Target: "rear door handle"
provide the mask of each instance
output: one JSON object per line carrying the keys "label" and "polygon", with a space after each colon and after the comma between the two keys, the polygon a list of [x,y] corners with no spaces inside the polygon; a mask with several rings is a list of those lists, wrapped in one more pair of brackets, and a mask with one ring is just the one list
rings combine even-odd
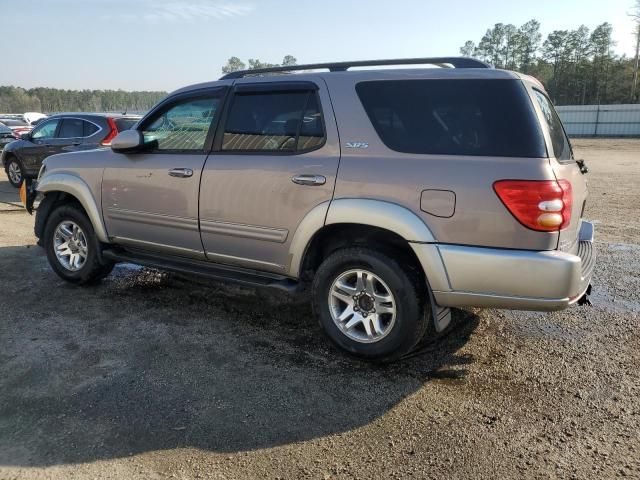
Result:
{"label": "rear door handle", "polygon": [[173,177],[185,178],[193,176],[193,170],[189,168],[174,168],[169,170],[168,174]]}
{"label": "rear door handle", "polygon": [[291,178],[294,183],[301,185],[306,185],[311,186],[324,185],[326,182],[326,178],[322,175],[304,174],[297,175]]}

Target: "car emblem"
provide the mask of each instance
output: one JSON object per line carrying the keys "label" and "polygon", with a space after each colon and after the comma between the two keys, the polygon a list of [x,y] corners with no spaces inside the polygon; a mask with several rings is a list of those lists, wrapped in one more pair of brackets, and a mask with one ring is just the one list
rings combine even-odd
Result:
{"label": "car emblem", "polygon": [[346,142],[345,144],[346,148],[354,148],[365,149],[369,147],[369,144],[366,142]]}

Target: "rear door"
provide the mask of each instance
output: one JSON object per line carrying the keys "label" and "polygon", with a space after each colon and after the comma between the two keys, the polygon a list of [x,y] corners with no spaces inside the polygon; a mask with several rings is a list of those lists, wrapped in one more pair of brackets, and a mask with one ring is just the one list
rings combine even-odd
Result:
{"label": "rear door", "polygon": [[225,120],[218,130],[214,151],[208,158],[202,174],[200,201],[200,224],[202,239],[207,258],[212,261],[281,273],[285,271],[289,261],[289,246],[296,229],[306,214],[319,205],[324,204],[325,213],[333,194],[340,152],[336,127],[326,86],[315,81],[261,82],[254,80],[237,84],[230,99]]}
{"label": "rear door", "polygon": [[204,258],[198,225],[198,196],[201,172],[211,145],[213,132],[225,91],[224,87],[197,91],[171,98],[162,104],[137,127],[142,133],[149,148],[140,153],[118,154],[113,152],[103,176],[102,191],[103,213],[108,233],[116,243],[193,258]]}
{"label": "rear door", "polygon": [[576,253],[578,249],[578,237],[582,215],[588,194],[586,179],[574,158],[571,145],[558,115],[551,101],[546,94],[534,87],[533,92],[537,104],[544,119],[544,126],[548,132],[548,136],[553,152],[549,152],[551,165],[558,180],[565,180],[570,183],[572,192],[572,202],[571,221],[569,227],[560,231],[558,249],[565,252]]}

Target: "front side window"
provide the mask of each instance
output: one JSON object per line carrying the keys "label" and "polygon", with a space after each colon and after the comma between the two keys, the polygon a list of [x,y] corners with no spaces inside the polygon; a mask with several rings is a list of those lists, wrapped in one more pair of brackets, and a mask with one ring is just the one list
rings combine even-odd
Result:
{"label": "front side window", "polygon": [[536,98],[539,104],[548,127],[555,156],[559,160],[570,160],[572,157],[571,147],[559,117],[549,98],[544,94],[538,90],[534,90]]}
{"label": "front side window", "polygon": [[388,148],[402,153],[483,156],[528,157],[544,157],[546,153],[543,136],[530,100],[522,83],[516,80],[440,79],[425,80],[394,80],[362,82],[356,86],[357,93],[379,137]]}
{"label": "front side window", "polygon": [[62,120],[62,122],[57,137],[61,139],[70,138],[80,138],[84,136],[84,121],[79,119],[72,119],[66,118]]}
{"label": "front side window", "polygon": [[172,104],[152,117],[142,125],[141,130],[143,134],[145,143],[152,145],[155,151],[200,151],[204,150],[206,138],[213,120],[217,114],[220,100],[219,96],[210,96],[182,100]]}
{"label": "front side window", "polygon": [[313,91],[257,93],[239,93],[235,95],[225,127],[222,146],[222,151],[273,152],[295,152],[308,151],[319,147],[324,142],[324,127],[317,94]]}
{"label": "front side window", "polygon": [[51,120],[42,124],[35,129],[32,134],[32,139],[39,139],[41,140],[46,139],[50,139],[54,137],[58,124],[58,120]]}

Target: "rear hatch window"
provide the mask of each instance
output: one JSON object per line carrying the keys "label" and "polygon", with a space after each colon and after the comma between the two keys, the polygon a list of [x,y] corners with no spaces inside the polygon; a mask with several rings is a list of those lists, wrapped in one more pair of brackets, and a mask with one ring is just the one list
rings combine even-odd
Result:
{"label": "rear hatch window", "polygon": [[137,123],[138,119],[136,118],[118,118],[114,119],[116,126],[119,132],[130,129]]}
{"label": "rear hatch window", "polygon": [[427,80],[393,80],[362,82],[356,86],[357,93],[378,135],[388,148],[402,153],[484,156],[523,157],[547,157],[544,139],[531,102],[525,88],[519,80],[511,79],[484,80],[472,79],[431,79]]}

